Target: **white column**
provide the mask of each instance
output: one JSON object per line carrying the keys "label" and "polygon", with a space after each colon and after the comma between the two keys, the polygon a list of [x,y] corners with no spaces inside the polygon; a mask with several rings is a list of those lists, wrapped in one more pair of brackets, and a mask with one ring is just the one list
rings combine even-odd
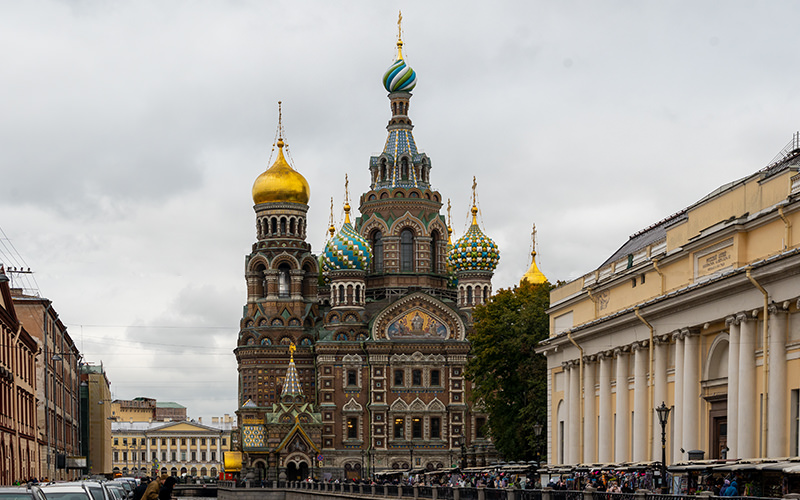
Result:
{"label": "white column", "polygon": [[788,437],[786,433],[787,406],[786,353],[787,321],[787,310],[774,306],[770,308],[769,343],[768,364],[769,368],[768,381],[768,394],[766,403],[768,411],[767,444],[767,457],[782,457],[788,455]]}
{"label": "white column", "polygon": [[685,334],[684,347],[684,363],[683,416],[683,446],[686,451],[701,449],[701,444],[699,440],[700,418],[699,412],[700,394],[700,379],[699,375],[700,351],[700,341],[699,332],[684,330]]}
{"label": "white column", "polygon": [[[668,407],[667,394],[667,371],[669,340],[669,336],[665,335],[655,339],[654,352],[654,369],[653,380],[654,384],[653,393],[654,393],[653,404],[654,408],[659,406],[663,401]],[[651,460],[656,461],[661,461],[661,425],[657,414],[653,410],[653,436],[652,455]]]}
{"label": "white column", "polygon": [[672,462],[677,462],[683,460],[683,454],[681,452],[683,437],[683,412],[684,402],[683,397],[684,375],[684,336],[680,331],[672,335],[675,340],[675,357],[674,380],[674,407],[673,416],[674,420],[673,455]]}
{"label": "white column", "polygon": [[633,462],[642,462],[647,460],[647,440],[648,432],[647,425],[649,413],[648,410],[648,386],[647,382],[648,362],[648,351],[646,347],[646,342],[633,344],[634,358],[634,411],[633,434],[634,438],[633,449]]}
{"label": "white column", "polygon": [[595,396],[595,374],[596,364],[593,357],[586,357],[584,363],[584,396],[583,443],[583,463],[594,463],[596,459],[595,447],[596,431]]}
{"label": "white column", "polygon": [[599,354],[599,399],[598,412],[599,416],[598,437],[598,461],[601,463],[609,463],[613,461],[612,434],[612,420],[611,391],[611,376],[612,352]]}
{"label": "white column", "polygon": [[628,438],[630,430],[629,425],[629,406],[628,383],[628,367],[629,363],[628,354],[619,348],[614,351],[617,359],[616,382],[616,415],[615,438],[615,452],[614,461],[618,463],[629,460],[628,454],[629,446],[629,442]]}
{"label": "white column", "polygon": [[758,406],[756,398],[755,356],[754,352],[756,347],[756,330],[757,322],[751,318],[744,317],[740,324],[739,375],[738,411],[739,415],[737,438],[738,458],[756,458],[756,438],[759,434],[756,425],[756,410]]}
{"label": "white column", "polygon": [[739,456],[737,443],[738,431],[738,418],[739,364],[740,332],[740,319],[735,316],[729,316],[726,320],[729,330],[728,380],[727,389],[727,446],[730,450],[726,453],[728,458],[736,458]]}
{"label": "white column", "polygon": [[579,368],[577,364],[572,364],[570,371],[570,403],[569,407],[570,411],[569,434],[570,432],[569,449],[568,455],[570,464],[577,464],[580,459],[580,392],[580,383]]}

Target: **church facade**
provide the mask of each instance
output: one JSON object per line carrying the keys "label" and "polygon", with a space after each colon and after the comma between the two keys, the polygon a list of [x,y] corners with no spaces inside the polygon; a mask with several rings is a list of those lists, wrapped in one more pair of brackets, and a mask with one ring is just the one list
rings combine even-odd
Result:
{"label": "church facade", "polygon": [[349,199],[345,203],[345,221],[339,229],[331,225],[329,240],[318,256],[306,241],[310,186],[304,177],[286,162],[283,138],[278,138],[276,162],[257,178],[252,191],[256,216],[256,240],[244,266],[248,292],[235,353],[239,370],[239,419],[243,474],[256,478],[362,478],[383,470],[432,470],[461,465],[484,465],[498,459],[485,429],[486,417],[470,399],[470,383],[465,379],[472,307],[489,300],[492,275],[499,258],[497,246],[479,229],[473,195],[473,222],[466,234],[453,245],[448,223],[440,213],[444,198],[431,185],[432,160],[417,149],[408,112],[416,74],[403,59],[402,42],[398,36],[397,60],[383,76],[392,114],[387,126],[388,136],[381,154],[371,157],[363,175],[370,175],[370,188],[359,200],[360,217],[350,218]]}

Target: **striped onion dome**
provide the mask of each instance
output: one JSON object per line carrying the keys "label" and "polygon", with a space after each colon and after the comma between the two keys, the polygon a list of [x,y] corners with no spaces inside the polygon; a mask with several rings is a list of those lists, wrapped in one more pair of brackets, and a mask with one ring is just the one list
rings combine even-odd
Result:
{"label": "striped onion dome", "polygon": [[477,221],[477,207],[473,206],[472,210],[473,222],[465,234],[455,242],[448,255],[448,260],[456,272],[461,271],[494,271],[499,261],[499,250],[494,241],[484,234],[479,227]]}
{"label": "striped onion dome", "polygon": [[349,215],[350,205],[345,204],[345,222],[339,231],[327,242],[322,258],[323,267],[325,271],[346,270],[344,269],[368,270],[371,262],[371,251],[369,243],[355,231],[350,221]]}
{"label": "striped onion dome", "polygon": [[417,82],[417,77],[415,71],[409,66],[405,62],[401,57],[393,63],[385,73],[383,77],[383,85],[388,92],[409,92],[414,89]]}

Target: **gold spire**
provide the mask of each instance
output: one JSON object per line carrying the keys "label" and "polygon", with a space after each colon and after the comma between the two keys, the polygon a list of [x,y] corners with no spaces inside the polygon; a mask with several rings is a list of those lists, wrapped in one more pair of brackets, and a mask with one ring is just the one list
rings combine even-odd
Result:
{"label": "gold spire", "polygon": [[451,224],[451,203],[449,198],[448,197],[447,210],[447,221],[448,241],[448,245],[452,245],[452,234],[453,230]]}
{"label": "gold spire", "polygon": [[291,342],[289,347],[290,359],[290,363],[294,363],[293,356],[294,352],[296,351],[296,347],[294,343],[292,342]]}
{"label": "gold spire", "polygon": [[473,176],[472,193],[472,206],[471,210],[472,216],[472,224],[477,226],[477,215],[478,211],[476,203],[476,191],[477,185],[476,178],[477,177]]}
{"label": "gold spire", "polygon": [[539,270],[535,260],[537,254],[536,249],[536,227],[534,222],[532,230],[532,252],[531,250],[532,261],[531,265],[527,272],[523,276],[520,281],[520,283],[527,281],[532,284],[540,284],[546,282],[547,280],[546,276]]}
{"label": "gold spire", "polygon": [[330,238],[334,237],[335,232],[334,217],[334,199],[332,196],[331,198],[330,217],[329,222],[329,226],[328,230],[330,234]]}
{"label": "gold spire", "polygon": [[401,27],[402,19],[402,13],[403,12],[399,11],[398,22],[397,20],[398,30],[398,38],[397,42],[398,56],[397,55],[398,60],[403,60],[402,49],[403,45],[402,36],[402,25]]}
{"label": "gold spire", "polygon": [[350,212],[349,197],[349,188],[348,190],[349,183],[348,176],[349,175],[345,174],[345,202],[344,207],[345,215],[345,219],[344,223],[349,225],[350,221],[349,212]]}

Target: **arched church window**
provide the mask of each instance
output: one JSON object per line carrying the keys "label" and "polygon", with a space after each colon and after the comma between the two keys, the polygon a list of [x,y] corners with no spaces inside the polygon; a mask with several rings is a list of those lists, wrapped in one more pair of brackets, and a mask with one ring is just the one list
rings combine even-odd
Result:
{"label": "arched church window", "polygon": [[382,235],[381,231],[374,231],[372,239],[373,261],[372,259],[373,272],[379,273],[383,271],[384,264],[383,259],[384,255],[383,246]]}
{"label": "arched church window", "polygon": [[401,272],[413,272],[414,247],[413,249],[414,241],[413,232],[409,229],[405,229],[400,233],[401,265]]}
{"label": "arched church window", "polygon": [[280,220],[280,230],[281,234],[285,234],[287,230],[287,222],[285,217],[282,217]]}
{"label": "arched church window", "polygon": [[288,264],[284,263],[279,266],[278,281],[278,294],[280,298],[289,298],[290,294],[290,285],[291,281],[290,274],[290,268]]}
{"label": "arched church window", "polygon": [[357,305],[361,303],[361,287],[360,285],[356,285],[355,290],[355,304]]}
{"label": "arched church window", "polygon": [[407,158],[403,158],[401,161],[401,179],[404,180],[408,180],[409,176],[409,167]]}
{"label": "arched church window", "polygon": [[436,231],[434,231],[431,236],[431,249],[430,253],[431,257],[431,270],[434,274],[438,272],[439,250],[439,233]]}
{"label": "arched church window", "polygon": [[380,169],[380,180],[382,181],[386,181],[387,179],[387,163],[385,158],[381,158]]}
{"label": "arched church window", "polygon": [[271,234],[273,234],[273,235],[277,233],[277,220],[276,218],[272,218],[271,221]]}
{"label": "arched church window", "polygon": [[484,287],[483,290],[483,303],[487,303],[488,301],[488,287]]}
{"label": "arched church window", "polygon": [[471,286],[470,286],[468,287],[467,288],[467,305],[472,305],[473,301],[473,290]]}
{"label": "arched church window", "polygon": [[293,236],[296,232],[295,229],[296,219],[294,218],[293,217],[290,221],[290,232]]}
{"label": "arched church window", "polygon": [[341,304],[345,304],[346,302],[346,298],[344,285],[340,285],[338,288],[338,303]]}

